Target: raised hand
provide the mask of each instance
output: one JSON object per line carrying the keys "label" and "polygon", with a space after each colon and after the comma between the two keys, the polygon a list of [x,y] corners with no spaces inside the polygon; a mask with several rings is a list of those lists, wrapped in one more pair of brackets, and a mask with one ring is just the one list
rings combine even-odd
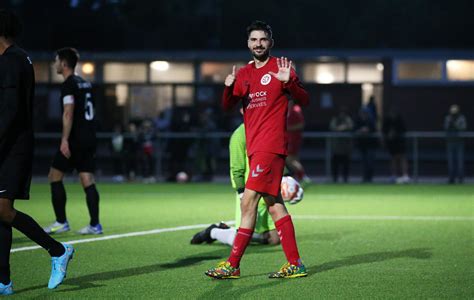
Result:
{"label": "raised hand", "polygon": [[278,73],[271,72],[267,72],[273,76],[280,81],[284,82],[285,83],[289,81],[290,77],[290,73],[292,66],[292,61],[287,61],[289,60],[285,57],[280,57],[282,58],[277,58]]}
{"label": "raised hand", "polygon": [[228,75],[227,76],[225,80],[225,85],[228,87],[232,86],[234,84],[236,76],[236,66],[234,65],[233,64],[232,73]]}

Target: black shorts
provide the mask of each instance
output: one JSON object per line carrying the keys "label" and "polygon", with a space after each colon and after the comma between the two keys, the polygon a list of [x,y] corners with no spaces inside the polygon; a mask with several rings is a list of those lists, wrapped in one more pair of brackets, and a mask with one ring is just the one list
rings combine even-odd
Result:
{"label": "black shorts", "polygon": [[92,148],[71,149],[71,157],[68,159],[58,150],[54,157],[52,162],[51,167],[60,171],[64,173],[71,171],[74,169],[78,172],[81,173],[81,172],[94,173],[96,165],[95,162],[95,155],[96,151],[95,147],[90,147]]}
{"label": "black shorts", "polygon": [[29,200],[29,195],[32,173],[32,163],[33,159],[32,154],[9,154],[0,164],[0,198],[4,198],[12,200],[19,199]]}
{"label": "black shorts", "polygon": [[406,150],[404,149],[406,148],[405,141],[403,140],[393,140],[387,142],[387,146],[388,150],[391,155],[396,155],[405,154]]}

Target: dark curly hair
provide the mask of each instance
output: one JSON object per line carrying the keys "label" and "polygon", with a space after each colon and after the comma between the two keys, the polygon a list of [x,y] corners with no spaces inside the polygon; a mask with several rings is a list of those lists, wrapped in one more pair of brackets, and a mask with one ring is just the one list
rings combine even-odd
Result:
{"label": "dark curly hair", "polygon": [[255,30],[263,31],[267,34],[269,39],[272,39],[272,31],[271,26],[264,22],[259,20],[254,20],[247,28],[247,36],[249,37],[251,32]]}

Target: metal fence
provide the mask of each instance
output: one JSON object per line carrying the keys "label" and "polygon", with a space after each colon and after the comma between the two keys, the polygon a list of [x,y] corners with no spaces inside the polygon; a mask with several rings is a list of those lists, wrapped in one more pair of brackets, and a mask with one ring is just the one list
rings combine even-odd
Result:
{"label": "metal fence", "polygon": [[[169,168],[170,151],[169,146],[170,142],[174,141],[189,148],[181,159],[187,164],[187,169],[195,173],[196,150],[195,145],[200,141],[219,141],[215,144],[217,149],[212,153],[217,163],[215,175],[229,175],[228,160],[228,142],[231,132],[185,132],[181,133],[175,132],[161,132],[156,134],[154,141],[154,159],[156,163],[154,169],[154,174],[158,176],[165,176]],[[407,144],[406,155],[410,164],[410,171],[413,181],[417,182],[420,176],[440,177],[447,176],[446,141],[446,132],[408,132],[405,136]],[[301,160],[309,176],[322,176],[331,179],[331,169],[332,143],[333,139],[340,138],[354,140],[355,136],[351,133],[317,132],[304,132],[304,139],[301,154]],[[46,175],[52,157],[59,147],[60,133],[36,133],[36,140],[35,165],[34,171],[35,175]],[[104,175],[113,175],[111,164],[111,143],[112,133],[98,133],[98,148],[97,152],[98,172]],[[457,135],[464,140],[465,154],[465,177],[473,176],[474,156],[474,132],[465,132]],[[375,153],[375,176],[389,176],[388,164],[390,157],[386,149],[379,145]],[[354,146],[351,157],[352,173],[360,174],[360,157]],[[381,140],[381,134],[372,134],[371,138]],[[125,133],[125,138],[130,137]]]}

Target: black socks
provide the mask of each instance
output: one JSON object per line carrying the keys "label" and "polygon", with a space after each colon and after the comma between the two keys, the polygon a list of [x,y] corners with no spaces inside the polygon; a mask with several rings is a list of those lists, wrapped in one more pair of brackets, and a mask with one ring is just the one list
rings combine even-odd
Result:
{"label": "black socks", "polygon": [[12,227],[8,224],[0,221],[0,283],[6,285],[10,283],[10,270],[9,263],[10,253],[12,242]]}
{"label": "black socks", "polygon": [[19,211],[17,211],[12,223],[11,226],[21,232],[30,239],[49,252],[50,256],[60,256],[64,254],[65,250],[64,246],[60,243],[52,238],[40,227],[38,223],[29,216]]}
{"label": "black socks", "polygon": [[64,186],[62,181],[59,181],[55,182],[51,182],[50,187],[51,187],[52,203],[56,217],[56,221],[62,223],[66,222],[66,194]]}
{"label": "black socks", "polygon": [[[50,184],[51,188],[52,202],[54,210],[56,217],[56,221],[63,223],[67,221],[66,214],[66,198],[67,200],[65,189],[62,181],[57,181]],[[86,196],[86,200],[91,220],[90,221],[90,225],[93,226],[99,224],[99,195],[94,183],[88,187],[84,189]]]}
{"label": "black socks", "polygon": [[84,190],[86,194],[86,199],[89,212],[91,220],[90,223],[91,226],[95,226],[100,223],[99,222],[99,194],[94,183],[86,188]]}

